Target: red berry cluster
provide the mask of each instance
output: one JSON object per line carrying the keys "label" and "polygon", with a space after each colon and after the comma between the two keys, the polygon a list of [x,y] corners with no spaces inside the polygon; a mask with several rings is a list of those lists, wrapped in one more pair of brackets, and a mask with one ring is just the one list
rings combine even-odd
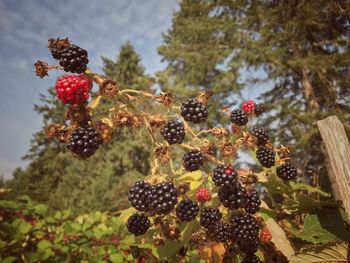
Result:
{"label": "red berry cluster", "polygon": [[199,188],[198,187],[196,194],[196,198],[198,202],[203,203],[209,201],[211,199],[211,195],[208,189],[206,188],[201,188],[203,187]]}
{"label": "red berry cluster", "polygon": [[243,102],[242,106],[242,110],[248,113],[253,113],[254,111],[255,106],[255,102],[253,100],[250,100]]}
{"label": "red berry cluster", "polygon": [[92,86],[92,82],[89,78],[84,75],[66,75],[57,79],[56,83],[55,88],[58,98],[66,104],[81,104],[87,101],[89,97],[89,92]]}

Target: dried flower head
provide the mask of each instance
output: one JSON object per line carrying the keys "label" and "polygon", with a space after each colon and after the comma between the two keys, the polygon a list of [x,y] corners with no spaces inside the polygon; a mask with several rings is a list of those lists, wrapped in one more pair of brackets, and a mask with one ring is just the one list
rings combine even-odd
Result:
{"label": "dried flower head", "polygon": [[152,128],[159,128],[165,125],[166,121],[166,119],[163,115],[159,114],[154,114],[156,115],[149,115],[149,123]]}
{"label": "dried flower head", "polygon": [[169,93],[164,93],[162,91],[160,95],[156,97],[157,102],[162,103],[164,106],[169,107],[174,101],[174,97]]}
{"label": "dried flower head", "polygon": [[45,76],[49,76],[48,72],[49,68],[49,67],[48,63],[47,63],[43,61],[39,60],[34,64],[35,70],[36,75],[40,77],[40,78],[44,78]]}
{"label": "dried flower head", "polygon": [[48,41],[48,48],[51,49],[52,49],[58,46],[68,47],[70,44],[70,42],[68,38],[62,38],[64,39],[58,38],[49,38]]}
{"label": "dried flower head", "polygon": [[211,130],[213,135],[218,138],[227,137],[229,134],[228,130],[224,128],[220,128],[216,127]]}
{"label": "dried flower head", "polygon": [[66,120],[70,120],[72,125],[79,126],[83,126],[88,124],[91,120],[91,114],[88,108],[83,105],[76,104],[74,105],[70,105],[70,107],[66,110],[65,114],[65,118]]}
{"label": "dried flower head", "polygon": [[142,125],[143,121],[143,119],[141,115],[131,112],[127,110],[125,110],[118,112],[114,117],[114,121],[115,127],[123,127],[134,128],[138,128]]}
{"label": "dried flower head", "polygon": [[49,124],[45,129],[45,134],[47,137],[48,138],[57,138],[59,141],[64,142],[68,142],[69,138],[70,129],[66,126],[58,124]]}
{"label": "dried flower head", "polygon": [[230,158],[234,157],[236,153],[236,149],[233,143],[229,142],[222,142],[221,144],[220,142],[219,148],[221,152],[224,157]]}
{"label": "dried flower head", "polygon": [[110,98],[111,98],[116,95],[119,91],[120,90],[119,87],[116,82],[110,79],[104,79],[101,84],[101,79],[97,77],[96,77],[94,78],[93,78],[96,83],[99,84],[100,89],[100,93],[103,97]]}
{"label": "dried flower head", "polygon": [[180,195],[183,195],[187,193],[190,189],[190,183],[186,182],[182,183],[180,183],[177,188],[178,191]]}
{"label": "dried flower head", "polygon": [[214,93],[213,90],[209,89],[211,90],[207,90],[199,94],[199,96],[197,98],[198,101],[204,104],[208,104],[207,103],[210,98]]}
{"label": "dried flower head", "polygon": [[168,147],[164,145],[158,145],[154,150],[156,158],[158,159],[161,164],[164,164],[168,162],[172,157],[169,147]]}
{"label": "dried flower head", "polygon": [[215,159],[217,149],[216,149],[215,145],[211,143],[207,140],[203,140],[201,145],[200,148],[201,151],[206,161],[207,160],[211,160]]}

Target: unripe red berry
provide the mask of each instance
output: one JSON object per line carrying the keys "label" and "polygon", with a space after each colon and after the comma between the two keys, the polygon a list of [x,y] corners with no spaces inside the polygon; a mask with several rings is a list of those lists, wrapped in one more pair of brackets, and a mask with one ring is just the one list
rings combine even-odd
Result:
{"label": "unripe red berry", "polygon": [[270,242],[272,238],[272,234],[271,233],[266,226],[262,228],[260,232],[260,239],[262,243],[268,243]]}
{"label": "unripe red berry", "polygon": [[206,188],[198,188],[196,193],[196,197],[197,201],[203,203],[210,200],[211,199],[211,195],[208,189]]}
{"label": "unripe red berry", "polygon": [[66,104],[79,104],[83,103],[87,101],[89,97],[89,92],[92,86],[91,80],[87,77],[83,75],[66,75],[57,79],[56,83],[55,88],[58,98]]}
{"label": "unripe red berry", "polygon": [[242,106],[242,110],[248,113],[253,113],[254,111],[255,106],[255,102],[253,100],[250,100],[243,102]]}

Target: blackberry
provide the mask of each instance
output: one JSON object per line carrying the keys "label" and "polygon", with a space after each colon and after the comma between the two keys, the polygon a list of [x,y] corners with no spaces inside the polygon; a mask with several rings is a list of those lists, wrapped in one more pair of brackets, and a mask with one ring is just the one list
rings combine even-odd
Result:
{"label": "blackberry", "polygon": [[257,151],[256,152],[256,156],[260,164],[264,167],[269,168],[275,165],[275,152],[270,149],[266,147],[259,147]]}
{"label": "blackberry", "polygon": [[90,157],[99,147],[102,143],[102,138],[100,132],[93,127],[91,126],[83,126],[85,127],[80,127],[76,129],[72,132],[71,137],[67,145],[67,148],[72,152],[80,157],[84,159]]}
{"label": "blackberry", "polygon": [[236,179],[237,177],[237,173],[234,169],[232,165],[226,164],[219,164],[214,170],[212,179],[215,185],[219,187],[225,184],[229,184],[233,183]]}
{"label": "blackberry", "polygon": [[209,234],[211,235],[214,240],[221,242],[226,242],[232,240],[233,236],[233,231],[232,224],[229,223],[222,220],[217,222],[209,229]]}
{"label": "blackberry", "polygon": [[185,131],[183,123],[181,122],[170,120],[172,121],[168,121],[165,126],[161,129],[161,134],[168,143],[172,145],[173,144],[181,144],[183,141],[185,137]]}
{"label": "blackberry", "polygon": [[285,180],[292,180],[296,178],[297,176],[297,169],[289,163],[285,163],[277,167],[276,172],[277,176],[282,179]]}
{"label": "blackberry", "polygon": [[239,246],[240,251],[246,254],[253,254],[257,252],[258,250],[259,244],[260,244],[258,239],[254,239],[254,240],[247,241],[243,241],[239,240],[237,242],[238,248]]}
{"label": "blackberry", "polygon": [[246,190],[242,187],[240,183],[236,181],[235,183],[229,184],[224,185],[219,188],[218,195],[221,202],[223,203],[224,207],[226,207],[231,210],[232,210],[245,207],[246,199]]}
{"label": "blackberry", "polygon": [[61,56],[61,55],[65,49],[67,47],[63,45],[54,45],[54,46],[50,48],[51,53],[53,58],[59,60]]}
{"label": "blackberry", "polygon": [[244,213],[244,214],[237,215],[232,217],[231,222],[233,226],[234,232],[233,232],[235,240],[237,240],[240,246],[240,247],[244,247],[244,244],[250,244],[248,245],[256,244],[256,242],[259,242],[259,223],[257,219],[251,215],[249,214]]}
{"label": "blackberry", "polygon": [[245,211],[248,213],[255,214],[260,208],[261,202],[259,193],[255,190],[253,189],[247,193],[246,198]]}
{"label": "blackberry", "polygon": [[205,106],[195,98],[192,98],[182,102],[181,111],[181,116],[187,121],[189,121],[195,123],[201,123],[207,120],[208,114],[208,112]]}
{"label": "blackberry", "polygon": [[176,208],[176,214],[178,218],[182,221],[186,221],[187,222],[191,221],[195,219],[198,213],[199,209],[197,202],[194,202],[187,198],[181,201]]}
{"label": "blackberry", "polygon": [[151,185],[143,181],[137,181],[134,185],[134,186],[130,188],[128,196],[128,200],[132,203],[130,204],[139,211],[146,212],[149,210],[149,198],[151,187]]}
{"label": "blackberry", "polygon": [[264,108],[263,104],[256,104],[254,110],[254,112],[257,117],[261,115],[261,114],[265,112],[265,108]]}
{"label": "blackberry", "polygon": [[231,122],[240,126],[244,126],[248,122],[248,118],[245,112],[239,109],[235,110],[233,110],[230,115],[230,118]]}
{"label": "blackberry", "polygon": [[252,135],[257,138],[257,141],[258,145],[265,145],[269,139],[269,137],[267,133],[266,133],[264,128],[260,127],[254,127],[251,132]]}
{"label": "blackberry", "polygon": [[154,211],[155,213],[160,214],[167,214],[171,212],[174,208],[177,202],[177,197],[178,193],[173,183],[169,182],[161,182],[163,183],[159,183],[152,186],[150,191],[149,200],[150,209]]}
{"label": "blackberry", "polygon": [[193,171],[197,170],[202,166],[203,162],[203,158],[202,154],[199,150],[193,149],[195,150],[191,150],[185,153],[183,157],[183,165],[186,171]]}
{"label": "blackberry", "polygon": [[128,231],[136,236],[138,236],[146,233],[150,226],[150,222],[148,218],[143,214],[134,214],[130,216],[127,221],[127,227]]}
{"label": "blackberry", "polygon": [[249,254],[243,259],[242,263],[261,263],[260,259],[255,255],[253,254]]}
{"label": "blackberry", "polygon": [[88,62],[89,62],[87,56],[88,56],[87,51],[75,45],[71,45],[67,47],[61,52],[59,64],[63,67],[66,72],[78,73],[78,74],[82,73],[86,70]]}
{"label": "blackberry", "polygon": [[210,208],[206,207],[202,209],[201,208],[200,219],[200,223],[203,227],[208,229],[214,225],[215,225],[215,223],[221,220],[222,216],[222,215],[218,208]]}

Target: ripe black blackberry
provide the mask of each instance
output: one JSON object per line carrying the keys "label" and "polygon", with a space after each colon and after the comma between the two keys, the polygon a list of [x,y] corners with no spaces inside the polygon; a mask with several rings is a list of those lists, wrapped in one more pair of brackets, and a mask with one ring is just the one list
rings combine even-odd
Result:
{"label": "ripe black blackberry", "polygon": [[161,134],[168,143],[172,145],[173,144],[181,144],[183,141],[185,137],[185,131],[183,123],[181,122],[170,120],[172,121],[168,121],[165,126],[161,129]]}
{"label": "ripe black blackberry", "polygon": [[71,137],[67,145],[67,148],[75,154],[84,159],[90,157],[99,147],[102,143],[103,141],[100,132],[93,127],[91,126],[83,126],[85,127],[80,127],[72,131]]}
{"label": "ripe black blackberry", "polygon": [[61,55],[65,49],[66,47],[67,46],[57,44],[57,45],[52,46],[50,49],[52,56],[54,59],[58,59],[59,60],[61,56]]}
{"label": "ripe black blackberry", "polygon": [[246,114],[243,110],[237,109],[238,110],[233,110],[230,115],[230,118],[231,122],[237,125],[242,126],[246,125],[247,121],[248,123],[248,118]]}
{"label": "ripe black blackberry", "polygon": [[177,197],[178,193],[173,183],[169,182],[161,182],[163,183],[159,183],[152,186],[151,187],[149,198],[150,202],[149,204],[150,206],[150,210],[153,210],[155,213],[160,214],[167,214],[171,212],[174,208],[177,202]]}
{"label": "ripe black blackberry", "polygon": [[256,156],[260,164],[264,167],[269,168],[275,165],[275,153],[270,148],[264,147],[259,147],[257,151],[256,152]]}
{"label": "ripe black blackberry", "polygon": [[247,241],[243,241],[239,240],[237,242],[238,248],[239,246],[240,251],[246,254],[253,254],[257,252],[259,247],[260,242],[259,241],[258,239],[254,239],[254,240]]}
{"label": "ripe black blackberry", "polygon": [[199,207],[197,203],[187,198],[181,201],[176,208],[176,214],[178,218],[182,221],[186,221],[187,222],[191,221],[195,219],[199,211]]}
{"label": "ripe black blackberry", "polygon": [[181,111],[181,116],[187,121],[189,121],[195,123],[201,123],[207,120],[208,114],[208,112],[204,104],[203,104],[196,99],[192,98],[182,102]]}
{"label": "ripe black blackberry", "polygon": [[216,222],[214,226],[211,227],[208,231],[209,236],[213,238],[215,240],[223,243],[228,241],[232,240],[233,236],[233,231],[232,224],[229,223],[222,220]]}
{"label": "ripe black blackberry", "polygon": [[87,51],[75,45],[71,45],[62,50],[60,57],[60,60],[59,64],[63,67],[66,72],[69,72],[81,74],[82,73],[86,70],[88,62],[88,57]]}
{"label": "ripe black blackberry", "polygon": [[128,196],[128,200],[132,203],[130,204],[139,211],[146,212],[149,210],[149,198],[151,187],[151,185],[143,181],[137,181],[134,185],[134,186],[130,188]]}
{"label": "ripe black blackberry", "polygon": [[297,176],[297,169],[289,163],[285,163],[277,167],[276,172],[277,176],[282,179],[285,180],[292,180],[296,178]]}
{"label": "ripe black blackberry", "polygon": [[220,200],[224,206],[231,210],[233,210],[244,207],[246,202],[246,191],[238,181],[235,182],[231,184],[227,184],[219,187],[218,195]]}
{"label": "ripe black blackberry", "polygon": [[134,214],[130,216],[127,221],[127,227],[128,231],[136,236],[138,236],[146,233],[150,226],[150,222],[148,218],[143,214]]}
{"label": "ripe black blackberry", "polygon": [[265,112],[265,108],[264,108],[263,104],[256,104],[254,110],[254,112],[257,117],[261,115],[261,114]]}
{"label": "ripe black blackberry", "polygon": [[255,241],[259,242],[259,223],[257,219],[251,215],[246,213],[245,213],[238,215],[234,216],[231,218],[231,222],[233,226],[233,233],[235,240],[236,240],[241,244],[242,248],[244,244],[254,244]]}
{"label": "ripe black blackberry", "polygon": [[208,229],[214,225],[215,225],[215,223],[221,220],[222,216],[222,215],[218,208],[214,208],[216,207],[210,208],[206,207],[201,209],[200,218],[200,223],[203,227]]}
{"label": "ripe black blackberry", "polygon": [[265,145],[269,139],[269,137],[267,133],[266,133],[264,128],[255,126],[250,133],[255,137],[257,138],[257,141],[258,145]]}
{"label": "ripe black blackberry", "polygon": [[199,150],[193,149],[195,150],[191,150],[185,153],[183,157],[183,165],[186,171],[194,171],[199,169],[203,164],[203,158],[202,154]]}
{"label": "ripe black blackberry", "polygon": [[260,208],[261,202],[259,193],[254,189],[252,189],[252,190],[248,192],[246,196],[245,211],[248,213],[255,214]]}
{"label": "ripe black blackberry", "polygon": [[249,254],[243,259],[242,263],[261,263],[260,259],[255,255],[253,254]]}
{"label": "ripe black blackberry", "polygon": [[219,164],[214,170],[212,179],[215,185],[219,187],[225,184],[229,184],[233,183],[236,179],[237,177],[237,173],[234,169],[232,165],[226,164]]}

